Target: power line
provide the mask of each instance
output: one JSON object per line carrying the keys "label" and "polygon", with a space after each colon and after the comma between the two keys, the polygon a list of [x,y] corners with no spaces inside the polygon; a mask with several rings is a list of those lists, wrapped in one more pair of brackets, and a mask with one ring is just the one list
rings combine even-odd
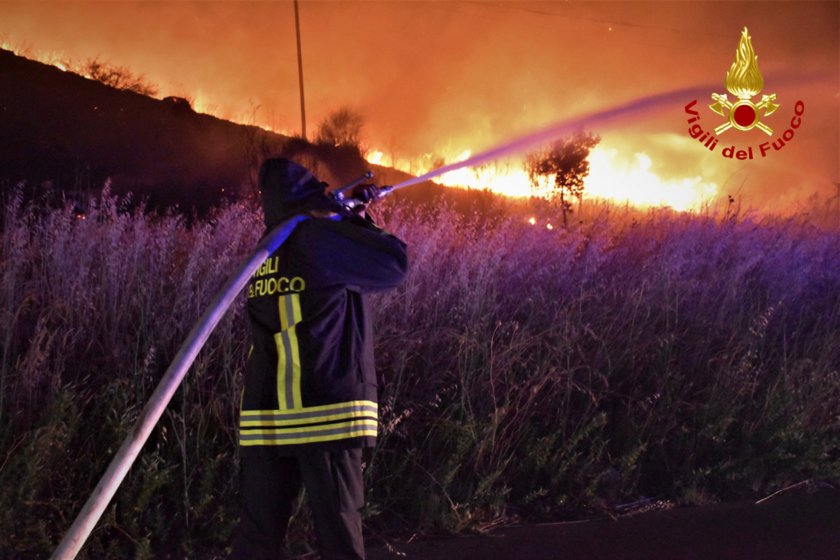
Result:
{"label": "power line", "polygon": [[658,25],[620,21],[584,16],[579,16],[551,11],[542,10],[531,7],[526,7],[519,3],[509,2],[497,2],[493,3],[476,0],[455,0],[460,4],[469,4],[487,8],[528,13],[533,15],[592,22],[607,25],[613,27],[627,27],[671,32],[683,35],[700,35],[729,38],[730,34],[701,31],[694,29],[683,29]]}

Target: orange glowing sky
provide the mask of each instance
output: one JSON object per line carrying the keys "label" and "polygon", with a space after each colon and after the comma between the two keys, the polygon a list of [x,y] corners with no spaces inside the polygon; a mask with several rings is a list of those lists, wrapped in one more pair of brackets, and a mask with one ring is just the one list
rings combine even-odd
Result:
{"label": "orange glowing sky", "polygon": [[[613,172],[604,181],[641,193],[650,177],[657,179],[659,192],[714,185],[719,195],[738,195],[749,206],[779,208],[800,202],[815,192],[829,197],[839,179],[840,2],[661,3],[561,2],[322,2],[300,1],[308,133],[311,137],[320,119],[339,106],[350,106],[364,115],[366,145],[382,152],[382,164],[402,160],[415,166],[431,153],[451,161],[469,149],[473,154],[524,133],[576,115],[651,94],[699,84],[717,84],[715,93],[725,93],[724,76],[733,60],[741,29],[748,26],[766,85],[762,93],[776,93],[781,109],[765,120],[780,134],[787,126],[797,99],[806,102],[802,126],[783,150],[753,161],[727,160],[688,137],[684,102],[597,131],[603,138],[593,162],[593,190],[599,169]],[[193,98],[198,108],[233,120],[262,124],[291,134],[301,130],[293,7],[292,2],[0,2],[0,41],[15,49],[79,60],[97,57],[131,69],[158,86],[161,94]],[[718,152],[726,145],[756,146],[768,138],[754,130],[721,134]],[[698,99],[704,128],[713,128],[723,119],[708,111],[709,97]],[[788,79],[802,73],[824,78],[807,84]]]}

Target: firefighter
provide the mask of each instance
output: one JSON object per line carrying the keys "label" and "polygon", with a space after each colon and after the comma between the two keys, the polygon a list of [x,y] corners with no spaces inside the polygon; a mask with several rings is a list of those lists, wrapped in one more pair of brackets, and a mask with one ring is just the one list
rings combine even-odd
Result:
{"label": "firefighter", "polygon": [[[361,559],[365,557],[360,510],[363,505],[362,448],[374,446],[377,431],[377,381],[374,366],[371,313],[366,294],[399,286],[407,272],[406,244],[375,226],[363,213],[351,213],[325,193],[325,185],[300,165],[283,158],[268,158],[261,167],[259,179],[266,226],[269,230],[294,214],[310,214],[255,274],[249,284],[247,306],[254,344],[246,365],[240,416],[240,478],[241,516],[230,559],[239,560],[275,559],[281,557],[285,533],[300,487],[305,487],[322,559]],[[359,186],[354,195],[371,198],[373,186]]]}

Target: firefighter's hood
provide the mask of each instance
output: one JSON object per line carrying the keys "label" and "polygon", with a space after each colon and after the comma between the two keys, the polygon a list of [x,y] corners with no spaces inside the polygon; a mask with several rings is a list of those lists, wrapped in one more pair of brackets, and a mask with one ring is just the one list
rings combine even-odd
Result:
{"label": "firefighter's hood", "polygon": [[335,210],[335,203],[325,193],[326,183],[322,183],[309,171],[303,166],[284,158],[269,158],[262,163],[259,176],[259,182],[266,226],[271,227],[292,216],[299,213],[317,209],[328,210]]}

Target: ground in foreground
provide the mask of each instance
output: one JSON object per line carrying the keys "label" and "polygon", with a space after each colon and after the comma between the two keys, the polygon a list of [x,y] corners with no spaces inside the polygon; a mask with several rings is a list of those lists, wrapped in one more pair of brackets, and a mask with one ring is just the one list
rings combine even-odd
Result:
{"label": "ground in foreground", "polygon": [[576,559],[597,560],[730,560],[752,559],[773,560],[840,560],[840,489],[822,489],[817,491],[790,492],[760,502],[734,503],[651,512],[617,519],[601,519],[579,522],[507,527],[483,536],[467,536],[393,544],[394,551],[381,548],[370,549],[368,560],[420,559],[425,560],[505,560],[509,559],[546,560]]}

